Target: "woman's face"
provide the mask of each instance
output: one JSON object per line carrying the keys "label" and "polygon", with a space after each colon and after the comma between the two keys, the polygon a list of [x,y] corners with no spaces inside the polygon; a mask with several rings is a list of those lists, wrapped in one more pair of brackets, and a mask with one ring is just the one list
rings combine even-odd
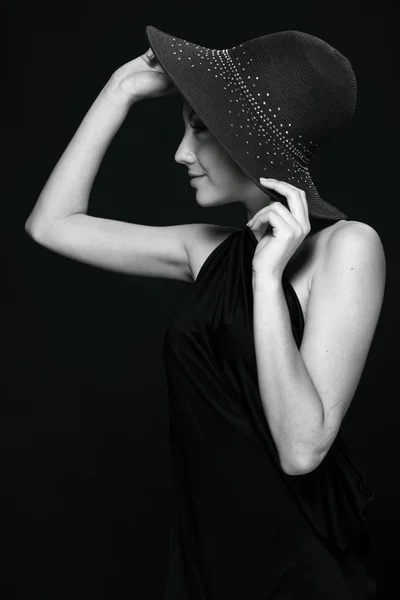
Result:
{"label": "woman's face", "polygon": [[185,126],[184,135],[175,155],[176,162],[188,166],[188,176],[193,174],[202,176],[191,180],[191,184],[196,190],[196,201],[203,206],[213,206],[240,201],[244,203],[248,210],[249,218],[264,206],[270,204],[270,199],[268,195],[255,185],[253,181],[241,170],[214,136],[206,127],[187,102],[184,102],[182,114]]}

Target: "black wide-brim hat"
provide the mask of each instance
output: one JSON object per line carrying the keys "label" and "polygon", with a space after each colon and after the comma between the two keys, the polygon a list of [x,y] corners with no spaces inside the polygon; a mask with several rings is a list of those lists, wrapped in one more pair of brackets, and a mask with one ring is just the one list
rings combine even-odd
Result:
{"label": "black wide-brim hat", "polygon": [[348,219],[347,215],[320,197],[309,171],[309,162],[323,143],[339,129],[350,122],[356,106],[356,79],[349,60],[337,50],[319,38],[299,31],[286,31],[269,34],[249,40],[229,49],[211,49],[168,34],[152,26],[146,26],[146,33],[149,43],[158,61],[177,89],[240,168],[256,185],[275,200],[286,202],[285,198],[273,190],[264,188],[259,181],[260,177],[272,178],[289,183],[305,191],[310,216],[331,220]]}

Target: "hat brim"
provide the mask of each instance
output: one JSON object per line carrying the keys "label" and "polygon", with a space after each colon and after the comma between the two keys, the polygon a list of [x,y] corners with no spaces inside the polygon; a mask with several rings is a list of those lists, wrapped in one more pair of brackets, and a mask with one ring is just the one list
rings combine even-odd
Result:
{"label": "hat brim", "polygon": [[[149,44],[161,66],[170,78],[178,91],[194,110],[233,160],[250,179],[263,191],[274,199],[287,204],[286,198],[273,190],[265,188],[259,181],[259,177],[271,177],[281,181],[288,181],[287,173],[289,169],[283,157],[273,159],[269,156],[262,156],[265,144],[259,141],[256,153],[245,149],[243,138],[237,132],[242,125],[229,123],[228,106],[232,105],[232,88],[227,87],[221,71],[210,69],[210,64],[206,57],[215,55],[221,59],[221,50],[211,49],[168,34],[152,26],[146,26],[146,34]],[[308,168],[304,167],[302,173],[305,184],[297,186],[305,191],[310,217],[335,220],[348,219],[347,215],[321,198],[309,172]],[[242,94],[239,87],[236,91],[238,97]]]}

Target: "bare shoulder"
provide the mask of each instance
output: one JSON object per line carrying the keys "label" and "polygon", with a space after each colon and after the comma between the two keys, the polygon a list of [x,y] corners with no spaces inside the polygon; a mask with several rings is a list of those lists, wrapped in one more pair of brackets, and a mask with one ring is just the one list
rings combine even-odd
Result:
{"label": "bare shoulder", "polygon": [[233,233],[241,230],[236,227],[219,225],[206,223],[198,223],[192,225],[193,234],[190,239],[190,241],[186,246],[193,283],[196,280],[202,266],[212,252],[228,237]]}
{"label": "bare shoulder", "polygon": [[366,223],[358,221],[341,221],[339,227],[332,228],[329,232],[325,241],[325,245],[327,256],[329,256],[334,252],[340,252],[344,247],[346,251],[352,249],[355,251],[358,249],[363,250],[370,247],[372,251],[379,251],[383,252],[383,245],[378,233],[373,227]]}
{"label": "bare shoulder", "polygon": [[327,263],[333,260],[351,259],[357,261],[369,260],[374,262],[381,270],[385,268],[385,257],[383,245],[380,237],[378,233],[373,227],[366,223],[359,221],[340,221],[320,232],[316,241],[316,259],[313,274],[326,268]]}

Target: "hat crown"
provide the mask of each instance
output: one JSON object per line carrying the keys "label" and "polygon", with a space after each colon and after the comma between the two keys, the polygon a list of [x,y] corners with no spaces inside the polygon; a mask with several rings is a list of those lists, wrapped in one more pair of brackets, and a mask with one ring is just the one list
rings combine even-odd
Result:
{"label": "hat crown", "polygon": [[291,132],[296,138],[300,135],[308,147],[308,158],[337,130],[350,122],[355,111],[357,87],[355,75],[349,60],[329,44],[317,37],[296,30],[290,30],[265,35],[244,42],[227,50],[245,84],[262,108],[263,98],[275,111],[280,110],[279,118],[290,122]]}

